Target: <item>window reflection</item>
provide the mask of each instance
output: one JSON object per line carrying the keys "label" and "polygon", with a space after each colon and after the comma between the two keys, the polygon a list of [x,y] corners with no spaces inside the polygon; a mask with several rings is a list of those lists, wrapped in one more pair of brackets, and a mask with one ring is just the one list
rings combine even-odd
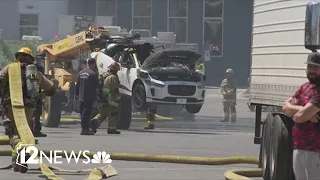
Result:
{"label": "window reflection", "polygon": [[151,0],[133,0],[133,15],[136,16],[151,16],[151,12],[152,4]]}
{"label": "window reflection", "polygon": [[187,17],[187,0],[169,0],[169,16],[172,17]]}
{"label": "window reflection", "polygon": [[150,17],[151,18],[147,17],[134,17],[133,20],[133,29],[146,29],[151,30],[152,24],[152,18]]}
{"label": "window reflection", "polygon": [[116,16],[116,12],[117,4],[116,0],[98,0],[97,3],[97,15],[100,16]]}
{"label": "window reflection", "polygon": [[187,41],[187,23],[187,19],[185,18],[170,18],[169,21],[169,30],[170,32],[174,32],[176,35],[176,42],[179,43],[186,43]]}
{"label": "window reflection", "polygon": [[223,41],[222,43],[223,37],[223,32],[222,34],[223,28],[223,21],[221,20],[216,20],[206,19],[204,25],[204,35],[205,49],[210,51],[210,55],[213,56],[221,56],[223,51]]}
{"label": "window reflection", "polygon": [[205,0],[205,17],[222,17],[223,15],[223,0]]}

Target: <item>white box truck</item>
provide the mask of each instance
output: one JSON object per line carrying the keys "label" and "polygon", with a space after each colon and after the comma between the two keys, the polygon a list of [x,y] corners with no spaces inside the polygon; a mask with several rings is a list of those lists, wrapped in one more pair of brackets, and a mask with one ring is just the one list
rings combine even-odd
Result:
{"label": "white box truck", "polygon": [[[295,180],[292,168],[292,155],[293,149],[291,131],[293,123],[292,119],[281,113],[281,108],[287,98],[293,95],[300,85],[307,81],[306,74],[306,62],[308,54],[319,49],[320,39],[319,27],[320,4],[317,2],[310,2],[307,0],[254,0],[253,17],[252,47],[251,66],[251,72],[249,94],[249,104],[255,107],[255,133],[254,144],[260,144],[260,166],[263,171],[264,180]],[[271,112],[265,117],[261,117],[262,106],[269,106],[279,110],[278,112]]]}

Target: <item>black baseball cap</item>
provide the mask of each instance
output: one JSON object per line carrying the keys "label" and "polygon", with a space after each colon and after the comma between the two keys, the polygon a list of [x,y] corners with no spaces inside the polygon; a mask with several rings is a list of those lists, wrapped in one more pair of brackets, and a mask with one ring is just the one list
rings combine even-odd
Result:
{"label": "black baseball cap", "polygon": [[97,61],[93,58],[88,58],[87,60],[87,64],[95,64],[96,62]]}
{"label": "black baseball cap", "polygon": [[309,53],[306,64],[310,64],[320,66],[320,53],[316,52],[314,52],[310,54]]}

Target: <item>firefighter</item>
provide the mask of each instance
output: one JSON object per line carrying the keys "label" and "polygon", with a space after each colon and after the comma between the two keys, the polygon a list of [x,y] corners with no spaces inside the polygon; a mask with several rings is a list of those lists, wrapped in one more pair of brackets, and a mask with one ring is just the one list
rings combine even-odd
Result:
{"label": "firefighter", "polygon": [[148,108],[147,112],[146,113],[147,122],[145,127],[143,128],[146,129],[153,129],[155,128],[154,125],[156,110],[156,108]]}
{"label": "firefighter", "polygon": [[226,78],[224,79],[223,80],[221,84],[221,92],[223,96],[223,104],[224,116],[223,120],[220,121],[222,122],[228,122],[231,115],[231,122],[236,122],[236,93],[237,89],[234,78],[233,77],[233,70],[231,69],[227,69],[225,73],[226,73]]}
{"label": "firefighter", "polygon": [[121,132],[116,130],[117,119],[120,100],[121,97],[119,92],[120,82],[117,73],[120,69],[120,67],[118,63],[117,62],[113,62],[108,68],[109,68],[108,72],[101,75],[100,80],[100,86],[98,96],[98,113],[95,117],[91,119],[91,127],[92,131],[96,133],[97,129],[106,118],[108,118],[108,128],[107,133],[110,134],[120,134]]}
{"label": "firefighter", "polygon": [[[39,94],[39,89],[43,89],[44,94],[48,96],[53,96],[56,90],[54,83],[47,79],[41,72],[37,71],[37,67],[33,64],[34,62],[34,58],[32,55],[32,51],[28,47],[24,47],[19,50],[15,55],[16,61],[13,63],[17,63],[21,69],[22,85],[23,92],[21,92],[23,96],[25,115],[31,130],[33,111],[37,104],[36,102],[36,98]],[[11,147],[12,147],[12,164],[14,172],[18,172],[25,173],[28,169],[27,165],[21,166],[17,162],[17,148],[21,147],[21,143],[20,135],[18,134],[15,122],[11,100],[10,93],[9,76],[10,68],[13,68],[15,64],[10,64],[5,66],[0,73],[1,89],[3,101],[1,104],[5,114],[9,118],[2,123],[5,129],[5,134],[8,135]]]}
{"label": "firefighter", "polygon": [[[41,125],[40,120],[42,113],[43,98],[44,98],[43,94],[40,88],[39,90],[39,97],[38,95],[36,102],[37,100],[37,105],[34,112],[33,113],[33,122],[32,131],[34,136],[37,137],[47,137],[47,134],[42,133],[41,130]],[[37,64],[38,70],[38,71],[44,74],[44,68],[42,66],[38,65]]]}

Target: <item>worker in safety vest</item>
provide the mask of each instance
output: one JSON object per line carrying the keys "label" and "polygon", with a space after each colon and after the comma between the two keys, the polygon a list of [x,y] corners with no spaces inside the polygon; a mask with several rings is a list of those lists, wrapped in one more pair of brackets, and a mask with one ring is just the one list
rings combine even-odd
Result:
{"label": "worker in safety vest", "polygon": [[233,70],[231,69],[227,69],[225,73],[226,73],[226,78],[224,79],[223,80],[221,84],[221,92],[223,96],[223,104],[224,116],[223,120],[220,121],[223,122],[228,122],[231,115],[231,122],[236,122],[236,115],[237,117],[236,110],[236,93],[237,89],[235,81],[233,77]]}
{"label": "worker in safety vest", "polygon": [[200,61],[200,62],[197,67],[198,71],[203,72],[201,73],[205,74],[205,65],[203,61]]}
{"label": "worker in safety vest", "polygon": [[[56,90],[54,83],[47,79],[41,72],[37,71],[37,67],[33,64],[34,60],[31,49],[24,47],[19,50],[15,55],[16,61],[4,67],[0,73],[1,89],[3,101],[2,106],[4,113],[8,119],[3,121],[3,125],[5,129],[5,134],[8,135],[11,147],[12,147],[12,165],[15,172],[19,171],[23,173],[27,172],[28,168],[27,164],[20,166],[17,159],[17,150],[22,148],[21,146],[23,143],[20,138],[21,137],[29,132],[18,132],[18,127],[20,127],[20,124],[16,124],[14,116],[20,117],[25,115],[30,129],[26,131],[31,131],[33,111],[37,104],[36,99],[39,94],[39,89],[43,89],[44,94],[48,96],[53,96]],[[20,114],[18,113],[22,106],[17,107],[12,105],[11,98],[15,96],[15,103],[19,102],[19,95],[22,94],[23,102],[23,107],[26,114]],[[16,83],[17,81],[21,80],[23,92],[16,92],[15,89],[20,89],[21,87],[15,88],[15,84],[10,85],[9,80]],[[10,75],[10,71],[18,71],[15,68],[18,66],[21,70],[21,75],[11,74]],[[29,157],[29,154],[25,155]]]}
{"label": "worker in safety vest", "polygon": [[95,117],[91,119],[91,128],[94,133],[96,133],[97,129],[106,118],[108,118],[108,128],[107,133],[110,134],[120,134],[120,131],[117,131],[116,126],[117,124],[118,110],[121,98],[119,90],[120,85],[120,81],[116,73],[120,70],[120,66],[117,62],[113,62],[108,68],[109,68],[108,72],[101,75],[100,80],[100,86],[98,96],[98,113]]}

